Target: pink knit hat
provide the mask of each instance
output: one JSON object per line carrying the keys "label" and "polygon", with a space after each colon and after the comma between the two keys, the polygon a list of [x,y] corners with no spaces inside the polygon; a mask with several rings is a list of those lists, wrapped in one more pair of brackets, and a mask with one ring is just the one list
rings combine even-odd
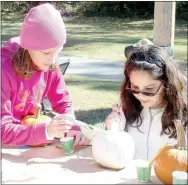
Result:
{"label": "pink knit hat", "polygon": [[64,23],[59,11],[54,8],[51,4],[47,3],[45,3],[31,9],[30,10],[26,16],[23,23],[21,30],[20,37],[20,44],[23,48],[31,50],[43,50],[52,48],[64,45],[66,42],[66,31]]}

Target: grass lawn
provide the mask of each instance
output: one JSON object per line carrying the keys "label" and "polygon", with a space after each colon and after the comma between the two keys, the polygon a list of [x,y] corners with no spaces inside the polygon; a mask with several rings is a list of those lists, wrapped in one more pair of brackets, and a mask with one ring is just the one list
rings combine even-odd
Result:
{"label": "grass lawn", "polygon": [[77,119],[93,125],[95,124],[99,124],[103,123],[106,117],[111,111],[112,104],[118,103],[119,97],[119,91],[121,84],[120,82],[114,81],[102,81],[99,79],[85,77],[77,75],[65,75],[65,78],[67,86],[74,104],[75,112]]}
{"label": "grass lawn", "polygon": [[[123,53],[125,45],[130,45],[135,43],[139,40],[143,38],[147,38],[152,40],[153,32],[153,28],[154,20],[144,20],[122,19],[106,17],[83,17],[81,18],[64,18],[67,30],[68,35],[68,39],[66,44],[64,47],[63,54],[67,56],[80,56],[85,57],[105,60],[112,61],[123,61],[124,57]],[[19,35],[19,30],[21,26],[23,19],[23,15],[21,16],[14,13],[6,12],[7,13],[2,12],[1,22],[2,24],[2,38],[2,43],[13,36]],[[175,34],[175,59],[182,61],[187,61],[187,23],[180,21],[176,21]]]}
{"label": "grass lawn", "polygon": [[[73,19],[66,19],[66,24],[68,32],[68,41],[64,49],[64,55],[84,56],[89,58],[93,58],[114,61],[123,61],[124,57],[123,53],[125,45],[130,45],[136,43],[139,39],[147,38],[153,41],[153,28],[154,20],[139,20],[125,19],[109,18],[105,18],[91,17],[93,18]],[[175,58],[178,60],[187,60],[187,24],[183,22],[177,22],[175,32]]]}

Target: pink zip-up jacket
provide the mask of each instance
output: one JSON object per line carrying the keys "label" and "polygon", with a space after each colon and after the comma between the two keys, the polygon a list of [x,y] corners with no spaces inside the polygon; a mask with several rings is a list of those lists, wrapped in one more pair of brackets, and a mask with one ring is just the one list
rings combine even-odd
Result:
{"label": "pink zip-up jacket", "polygon": [[[42,143],[48,143],[46,132],[46,124],[42,123],[37,125],[31,125],[29,126],[21,125],[21,121],[25,116],[34,114],[35,107],[37,102],[41,103],[46,96],[47,96],[51,103],[54,111],[61,114],[70,112],[74,115],[71,102],[69,96],[64,79],[64,78],[58,65],[54,71],[50,71],[45,72],[41,71],[34,71],[32,75],[29,79],[25,79],[15,74],[11,58],[20,46],[17,42],[17,37],[15,37],[6,42],[1,49],[2,75],[2,87],[1,94],[2,98],[1,107],[1,139],[3,144],[16,145],[28,145]],[[71,128],[75,130],[80,130],[79,125],[75,125]]]}

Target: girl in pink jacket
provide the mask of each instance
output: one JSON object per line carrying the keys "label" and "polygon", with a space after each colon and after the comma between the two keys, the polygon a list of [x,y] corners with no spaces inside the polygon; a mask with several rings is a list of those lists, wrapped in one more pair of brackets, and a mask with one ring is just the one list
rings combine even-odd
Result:
{"label": "girl in pink jacket", "polygon": [[66,41],[66,31],[60,12],[54,8],[51,4],[46,3],[31,9],[26,16],[21,28],[20,37],[12,38],[1,48],[2,74],[2,111],[1,115],[2,119],[1,124],[2,143],[12,145],[27,145],[47,143],[55,137],[60,138],[67,132],[67,135],[75,137],[75,145],[83,145],[88,144],[89,140],[82,134],[78,125],[66,124],[61,124],[65,122],[57,117],[47,124],[42,122],[37,125],[22,125],[21,121],[25,116],[34,114],[37,103],[41,103],[44,99],[47,96],[51,103],[54,111],[60,114],[68,114],[74,118],[74,114],[70,98],[65,83],[64,79],[57,62],[58,55]]}

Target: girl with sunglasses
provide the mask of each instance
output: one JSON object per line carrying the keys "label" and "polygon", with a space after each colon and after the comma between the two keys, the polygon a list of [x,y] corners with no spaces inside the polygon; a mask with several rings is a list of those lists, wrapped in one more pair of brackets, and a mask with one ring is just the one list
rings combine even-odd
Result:
{"label": "girl with sunglasses", "polygon": [[105,124],[106,129],[109,130],[116,128],[120,131],[124,130],[130,134],[134,138],[136,151],[135,154],[135,158],[140,158],[150,160],[154,157],[157,152],[165,143],[169,142],[173,143],[176,142],[176,132],[173,120],[178,118],[181,114],[182,122],[187,131],[187,116],[188,112],[187,101],[187,78],[179,69],[176,64],[163,48],[161,48],[154,45],[148,45],[141,47],[133,47],[127,54],[127,59],[124,70],[124,80],[121,89],[121,105],[113,105],[113,109],[106,119]]}

